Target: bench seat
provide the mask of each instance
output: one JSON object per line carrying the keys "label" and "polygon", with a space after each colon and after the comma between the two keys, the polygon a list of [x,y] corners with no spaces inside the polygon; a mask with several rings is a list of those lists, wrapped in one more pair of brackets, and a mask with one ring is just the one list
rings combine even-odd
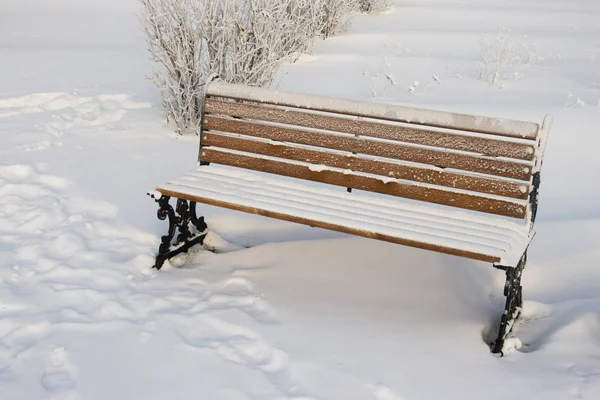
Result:
{"label": "bench seat", "polygon": [[200,166],[184,175],[157,188],[162,195],[281,219],[308,225],[460,256],[511,267],[515,266],[528,245],[532,233],[523,221],[513,220],[491,214],[459,210],[455,208],[422,202],[417,203],[398,198],[386,198],[366,192],[347,193],[345,189],[315,184],[311,182],[282,178],[278,176],[214,165]]}

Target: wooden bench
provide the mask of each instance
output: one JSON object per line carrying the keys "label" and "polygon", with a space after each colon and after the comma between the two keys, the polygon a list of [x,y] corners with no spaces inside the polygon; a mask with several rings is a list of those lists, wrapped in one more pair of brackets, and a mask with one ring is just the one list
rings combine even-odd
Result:
{"label": "wooden bench", "polygon": [[[451,113],[282,92],[266,89],[212,82],[208,85],[203,109],[198,168],[158,187],[152,195],[159,204],[158,216],[162,220],[169,218],[169,232],[162,239],[154,267],[160,269],[166,260],[203,241],[208,229],[203,218],[196,215],[196,202],[317,227],[492,263],[495,267],[506,271],[506,306],[492,351],[501,354],[505,339],[522,307],[520,276],[526,262],[526,252],[532,237],[537,208],[541,165],[551,117],[547,116],[541,126],[536,123]],[[170,198],[178,199],[174,208],[169,203]]]}

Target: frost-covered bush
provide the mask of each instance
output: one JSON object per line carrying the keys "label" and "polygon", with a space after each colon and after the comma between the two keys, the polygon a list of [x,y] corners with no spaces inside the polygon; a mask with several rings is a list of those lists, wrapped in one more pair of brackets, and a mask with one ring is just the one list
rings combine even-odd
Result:
{"label": "frost-covered bush", "polygon": [[140,0],[143,9],[142,20],[151,56],[160,66],[154,71],[152,78],[161,92],[163,104],[166,110],[168,120],[174,123],[179,133],[198,132],[203,90],[209,76],[216,75],[225,82],[262,86],[271,83],[281,62],[287,60],[308,49],[315,37],[331,32],[335,23],[328,21],[343,21],[342,14],[344,8],[333,10],[325,17],[321,2],[335,3],[349,0]]}
{"label": "frost-covered bush", "polygon": [[320,36],[326,38],[345,30],[348,26],[353,13],[357,10],[364,13],[383,11],[389,9],[392,5],[392,0],[312,0],[312,5],[317,10],[320,17]]}
{"label": "frost-covered bush", "polygon": [[313,4],[317,8],[319,17],[319,23],[321,27],[320,33],[323,38],[327,38],[344,30],[348,25],[353,11],[357,9],[357,5],[356,0],[314,0]]}
{"label": "frost-covered bush", "polygon": [[392,6],[392,0],[357,0],[358,4],[358,8],[360,12],[367,13],[380,11],[384,11],[388,9]]}
{"label": "frost-covered bush", "polygon": [[163,105],[166,110],[168,120],[174,122],[180,134],[185,129],[193,129],[198,123],[198,111],[200,107],[199,90],[208,70],[204,57],[206,49],[202,37],[202,29],[197,22],[202,19],[201,10],[194,7],[195,0],[164,1],[160,0],[141,0],[143,8],[143,26],[146,33],[149,51],[154,61],[160,64],[151,77],[161,92]]}
{"label": "frost-covered bush", "polygon": [[532,39],[524,35],[520,36],[512,35],[510,31],[502,28],[494,37],[489,38],[485,35],[482,35],[478,78],[494,85],[501,80],[519,79],[523,76],[522,69],[536,63],[543,59],[536,45]]}

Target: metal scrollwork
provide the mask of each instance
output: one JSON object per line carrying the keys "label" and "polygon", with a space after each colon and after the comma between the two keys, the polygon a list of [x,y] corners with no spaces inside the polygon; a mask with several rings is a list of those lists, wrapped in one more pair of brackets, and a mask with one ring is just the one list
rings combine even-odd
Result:
{"label": "metal scrollwork", "polygon": [[[170,203],[170,197],[168,196],[149,194],[159,205],[157,215],[160,220],[164,220],[168,219],[169,226],[167,235],[162,236],[154,268],[160,269],[166,260],[182,252],[187,252],[188,249],[197,244],[202,244],[207,232],[207,227],[203,217],[197,217],[196,212],[196,203],[184,200],[178,199],[174,210]],[[190,228],[190,223],[196,228],[197,232],[193,232]],[[177,229],[179,233],[174,242],[176,231]]]}
{"label": "metal scrollwork", "polygon": [[190,202],[191,220],[192,224],[196,227],[197,231],[200,233],[204,232],[207,228],[207,224],[206,224],[203,216],[199,217],[197,217],[196,210],[196,202]]}
{"label": "metal scrollwork", "polygon": [[159,206],[157,213],[157,215],[160,220],[164,220],[168,218],[169,226],[167,235],[161,236],[161,243],[159,247],[159,254],[163,254],[168,252],[175,234],[176,223],[177,219],[175,213],[173,209],[169,203],[170,197],[166,196],[161,196],[159,199],[155,199]]}
{"label": "metal scrollwork", "polygon": [[189,224],[191,217],[187,201],[181,199],[177,199],[176,210],[177,210],[178,218],[177,224],[179,231],[179,235],[177,236],[177,240],[176,244],[184,242],[190,238],[191,238],[192,234],[189,229]]}

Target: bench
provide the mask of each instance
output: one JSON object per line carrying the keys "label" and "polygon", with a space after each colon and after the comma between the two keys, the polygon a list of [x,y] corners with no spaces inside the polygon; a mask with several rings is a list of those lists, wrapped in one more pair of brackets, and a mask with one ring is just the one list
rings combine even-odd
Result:
{"label": "bench", "polygon": [[[158,187],[151,195],[159,204],[158,218],[170,220],[168,234],[163,236],[154,267],[160,269],[166,260],[202,242],[208,230],[204,218],[196,215],[196,203],[211,205],[491,263],[506,274],[505,288],[506,304],[492,352],[502,354],[504,342],[521,310],[522,302],[521,274],[526,262],[527,249],[534,233],[542,159],[552,117],[547,116],[541,126],[536,123],[410,108],[393,105],[353,101],[214,82],[207,85],[202,114],[198,167]],[[171,198],[177,199],[174,208],[169,203]]]}

